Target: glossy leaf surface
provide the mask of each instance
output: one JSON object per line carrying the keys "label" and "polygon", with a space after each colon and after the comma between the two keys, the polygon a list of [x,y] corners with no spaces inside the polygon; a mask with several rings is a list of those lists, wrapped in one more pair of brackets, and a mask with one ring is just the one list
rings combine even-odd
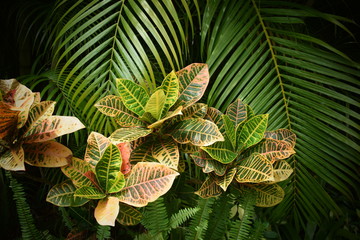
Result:
{"label": "glossy leaf surface", "polygon": [[141,212],[140,212],[134,208],[128,205],[120,203],[119,207],[119,213],[116,220],[121,224],[127,226],[131,226],[140,223],[142,216]]}
{"label": "glossy leaf surface", "polygon": [[1,167],[7,170],[18,171],[23,171],[25,170],[24,157],[24,151],[22,147],[16,147],[18,148],[13,148],[6,150],[4,151],[6,152],[1,153],[0,158],[0,167]]}
{"label": "glossy leaf surface", "polygon": [[117,144],[125,142],[130,142],[142,137],[146,136],[152,132],[152,130],[151,129],[141,128],[122,128],[118,129],[110,135],[109,139],[113,144]]}
{"label": "glossy leaf surface", "polygon": [[108,197],[105,199],[103,199],[98,202],[98,204],[95,209],[94,214],[95,218],[100,225],[109,226],[115,226],[115,222],[119,212],[119,201],[117,198],[113,197]]}
{"label": "glossy leaf surface", "polygon": [[57,206],[64,207],[78,207],[83,205],[89,201],[89,199],[74,196],[75,190],[76,192],[76,188],[75,186],[70,179],[63,182],[52,187],[47,195],[46,200],[46,201],[51,203]]}
{"label": "glossy leaf surface", "polygon": [[263,137],[267,127],[268,115],[264,114],[265,115],[258,115],[248,120],[242,125],[237,129],[237,143],[238,151],[240,151],[249,147],[257,143],[262,140]]}
{"label": "glossy leaf surface", "polygon": [[93,185],[92,181],[88,178],[88,172],[93,170],[92,166],[87,162],[81,159],[74,157],[73,157],[70,164],[67,166],[61,168],[62,172],[69,178],[71,179],[73,183],[76,187],[91,186]]}
{"label": "glossy leaf surface", "polygon": [[149,112],[157,121],[161,117],[162,111],[163,110],[166,99],[166,96],[163,89],[159,89],[152,94],[149,99],[145,106],[145,112]]}
{"label": "glossy leaf surface", "polygon": [[237,99],[237,100],[230,104],[227,109],[226,114],[233,123],[234,123],[235,127],[239,125],[239,124],[247,119],[247,112],[246,105],[242,103],[243,102],[239,99]]}
{"label": "glossy leaf surface", "polygon": [[160,119],[166,116],[170,108],[174,105],[178,98],[179,92],[179,81],[177,75],[172,71],[171,73],[167,75],[163,81],[161,86],[160,87],[164,92],[165,96],[165,100],[161,110],[160,116],[159,117]]}
{"label": "glossy leaf surface", "polygon": [[274,180],[274,176],[273,167],[269,160],[263,156],[259,154],[255,153],[249,157],[242,160],[238,166],[238,170],[235,177],[238,182],[243,183],[257,183],[261,182],[272,181]]}
{"label": "glossy leaf surface", "polygon": [[260,184],[256,185],[251,186],[257,193],[256,206],[261,207],[270,207],[274,206],[278,204],[283,200],[284,196],[284,191],[279,185],[275,184],[268,185],[264,184]]}
{"label": "glossy leaf surface", "polygon": [[218,184],[216,184],[215,180],[210,177],[205,180],[205,182],[201,185],[200,189],[195,192],[195,194],[199,195],[202,198],[206,198],[215,197],[220,195],[224,192]]}
{"label": "glossy leaf surface", "polygon": [[162,164],[163,164],[173,169],[177,170],[178,168],[179,158],[180,156],[178,147],[176,142],[170,138],[168,139],[160,139],[156,142],[154,143],[153,148],[152,154],[154,158]]}
{"label": "glossy leaf surface", "polygon": [[110,145],[110,140],[101,134],[96,132],[91,132],[87,140],[87,145],[85,153],[84,160],[90,164],[91,166],[95,167],[98,162],[108,146]]}
{"label": "glossy leaf surface", "polygon": [[147,93],[144,88],[130,80],[124,79],[117,79],[117,85],[120,96],[123,103],[126,107],[126,108],[135,113],[139,116],[142,116],[145,111],[145,106],[149,99],[149,97]]}

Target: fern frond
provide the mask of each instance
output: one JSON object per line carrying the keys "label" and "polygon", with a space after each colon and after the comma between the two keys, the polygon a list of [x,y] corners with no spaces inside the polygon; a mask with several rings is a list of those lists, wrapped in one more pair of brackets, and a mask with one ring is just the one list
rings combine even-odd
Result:
{"label": "fern frond", "polygon": [[210,239],[216,240],[224,238],[225,234],[227,230],[227,226],[230,219],[229,220],[230,214],[230,210],[233,205],[231,202],[231,200],[228,195],[222,195],[217,199],[212,207],[212,212],[210,216],[208,226],[209,224],[205,237],[206,240],[212,240]]}
{"label": "fern frond", "polygon": [[96,237],[98,240],[102,240],[109,239],[111,236],[111,231],[110,233],[111,228],[110,226],[106,226],[99,225],[98,224],[96,233]]}
{"label": "fern frond", "polygon": [[244,210],[244,213],[242,219],[236,221],[231,225],[229,237],[230,240],[238,240],[247,239],[248,236],[252,227],[252,220],[254,216],[255,212],[254,210],[256,201],[256,196],[254,192],[249,190],[250,191],[244,191],[242,196],[241,197],[239,206]]}
{"label": "fern frond", "polygon": [[265,222],[265,223],[258,220],[257,219],[254,223],[253,227],[251,231],[251,233],[248,239],[249,240],[260,240],[263,236],[264,232],[269,225],[269,224]]}
{"label": "fern frond", "polygon": [[23,239],[25,240],[40,239],[44,239],[44,235],[39,231],[35,225],[33,217],[31,213],[30,208],[26,200],[24,189],[22,185],[13,177],[9,171],[6,171],[6,176],[10,181],[10,188],[12,189],[13,193],[13,199],[15,200],[16,204],[16,208],[17,212]]}
{"label": "fern frond", "polygon": [[195,240],[204,235],[207,228],[207,224],[210,216],[210,214],[212,211],[212,207],[214,203],[215,199],[213,198],[208,198],[206,199],[200,199],[199,198],[197,207],[201,209],[193,216],[193,217],[190,222],[190,224],[187,230],[186,236],[186,240]]}
{"label": "fern frond", "polygon": [[151,235],[155,236],[160,233],[167,232],[169,228],[169,219],[166,207],[164,203],[164,201],[163,197],[160,197],[160,198],[153,202],[148,204],[145,209],[145,212],[141,221],[141,222]]}
{"label": "fern frond", "polygon": [[74,224],[73,223],[71,220],[71,219],[68,212],[67,211],[64,207],[59,207],[58,209],[62,218],[63,221],[66,227],[70,230],[72,230]]}
{"label": "fern frond", "polygon": [[170,219],[170,227],[173,229],[178,227],[193,216],[201,209],[197,207],[194,208],[186,208],[179,210],[179,212],[172,215]]}

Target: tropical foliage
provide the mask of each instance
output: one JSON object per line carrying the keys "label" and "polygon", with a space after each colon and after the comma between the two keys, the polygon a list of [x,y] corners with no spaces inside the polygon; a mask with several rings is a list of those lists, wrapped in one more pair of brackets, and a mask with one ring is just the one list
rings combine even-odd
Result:
{"label": "tropical foliage", "polygon": [[[256,239],[260,237],[290,239],[349,239],[358,237],[358,217],[355,210],[359,208],[359,125],[359,64],[326,42],[332,40],[328,31],[322,39],[313,36],[323,30],[316,23],[333,24],[340,36],[351,38],[349,19],[318,11],[305,5],[314,1],[227,0],[151,1],[141,0],[119,1],[111,0],[97,1],[69,0],[47,1],[11,1],[11,8],[0,8],[14,26],[17,42],[22,49],[31,48],[31,68],[21,72],[29,75],[18,78],[22,84],[40,92],[42,98],[57,101],[56,115],[76,115],[89,129],[110,137],[118,129],[139,127],[138,134],[148,136],[131,143],[133,150],[128,162],[123,157],[122,172],[125,179],[131,169],[129,164],[143,162],[130,159],[139,153],[147,163],[161,161],[160,145],[171,146],[176,143],[179,151],[192,153],[196,148],[184,143],[182,135],[178,133],[180,143],[170,136],[160,140],[152,139],[152,148],[140,143],[151,136],[156,136],[159,129],[167,130],[166,126],[185,114],[185,109],[206,108],[206,116],[202,116],[196,121],[204,122],[219,111],[226,112],[226,107],[240,98],[245,105],[253,108],[254,116],[268,116],[267,131],[271,136],[279,136],[277,129],[288,129],[297,136],[296,153],[286,160],[294,173],[285,181],[278,183],[285,192],[284,200],[275,207],[253,211],[249,199],[237,199],[232,196],[222,204],[225,213],[210,207],[229,193],[222,194],[216,200],[206,199],[198,202],[194,193],[205,179],[206,165],[198,168],[187,155],[179,153],[178,172],[186,169],[174,182],[173,187],[163,197],[164,211],[158,211],[158,215],[147,214],[158,202],[153,202],[141,210],[145,218],[141,223],[151,235],[160,235],[164,237],[203,238],[218,236],[234,239],[243,236]],[[147,128],[151,124],[166,118],[166,110],[175,111],[180,102],[167,109],[166,94],[159,80],[177,76],[186,65],[197,62],[207,63],[210,78],[208,89],[198,103],[180,110],[183,114],[168,119],[155,128]],[[96,233],[100,239],[110,235],[109,228],[99,227],[88,211],[94,207],[92,199],[85,206],[60,208],[61,223],[49,226],[58,236],[70,230],[71,236],[89,236]],[[22,181],[27,192],[34,193],[34,189],[43,189],[32,202],[43,199],[49,185],[60,184],[65,179],[50,169],[41,169],[40,173],[27,171],[29,181]],[[86,159],[92,169],[97,164],[87,160],[91,152],[84,153],[87,135],[83,132],[63,140],[77,157]],[[119,87],[130,86],[146,93],[138,105],[123,101]],[[121,226],[112,230],[111,234],[126,238],[147,237],[143,227],[128,228]],[[115,108],[114,117],[102,114],[98,104],[106,100],[120,99],[123,105]],[[256,220],[238,218],[229,220],[228,208],[234,206],[241,216],[240,201]],[[0,172],[2,201],[11,204],[7,186],[8,178]],[[232,145],[227,148],[236,154],[236,158],[245,158],[246,146]],[[178,228],[168,220],[182,209],[192,209],[175,221],[185,226]],[[241,134],[227,133],[225,127],[218,130],[225,135],[225,142],[235,143]],[[205,151],[208,146],[200,146],[202,154],[213,158],[215,164],[232,165],[237,161],[222,163]],[[217,176],[229,171],[217,167],[208,175]],[[119,120],[116,109],[130,114]],[[129,122],[126,117],[136,117],[132,126],[120,125]],[[211,119],[215,122],[231,122],[231,118]],[[114,143],[126,151],[130,143]],[[266,137],[249,150],[264,142],[275,141]],[[163,219],[157,227],[148,223],[158,221],[160,215]],[[76,185],[68,180],[70,190],[76,191]],[[253,222],[252,227],[238,225],[246,222]],[[319,5],[331,4],[326,1],[315,1]],[[195,120],[179,120],[191,125]],[[216,221],[216,216],[223,216],[224,221]],[[276,160],[273,166],[285,160]],[[219,222],[221,228],[212,227]],[[120,130],[118,134],[125,134],[125,130]],[[147,155],[145,149],[153,149]],[[100,185],[101,192],[107,191]],[[350,54],[357,54],[354,48]],[[59,225],[65,228],[53,229]],[[228,233],[221,233],[225,228]]]}

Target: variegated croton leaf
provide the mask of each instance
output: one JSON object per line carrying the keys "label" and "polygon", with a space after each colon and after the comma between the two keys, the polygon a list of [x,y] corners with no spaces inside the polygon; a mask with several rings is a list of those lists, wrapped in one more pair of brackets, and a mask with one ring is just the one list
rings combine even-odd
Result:
{"label": "variegated croton leaf", "polygon": [[76,131],[85,127],[77,118],[73,117],[51,116],[54,110],[55,102],[49,101],[40,102],[40,95],[37,93],[33,93],[30,89],[19,83],[14,79],[8,80],[1,80],[0,89],[1,93],[0,110],[0,145],[2,150],[0,152],[0,167],[14,171],[25,170],[24,162],[34,166],[43,167],[59,167],[64,166],[70,163],[72,156],[72,152],[65,146],[57,142],[53,141],[56,137]]}

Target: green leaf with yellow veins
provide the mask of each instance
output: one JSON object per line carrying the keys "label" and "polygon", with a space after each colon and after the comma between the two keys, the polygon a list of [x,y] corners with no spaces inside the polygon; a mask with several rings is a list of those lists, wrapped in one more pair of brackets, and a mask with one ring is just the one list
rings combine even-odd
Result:
{"label": "green leaf with yellow veins", "polygon": [[271,185],[265,184],[258,184],[256,185],[252,185],[251,188],[255,190],[257,193],[256,206],[261,207],[271,207],[276,205],[280,203],[283,199],[285,194],[284,191],[279,185],[275,184],[269,184]]}
{"label": "green leaf with yellow veins", "polygon": [[272,181],[274,180],[274,172],[273,167],[270,161],[266,158],[260,154],[256,153],[249,157],[242,160],[238,166],[237,165],[238,170],[236,174],[235,179],[240,183],[259,183],[263,182]]}
{"label": "green leaf with yellow veins", "polygon": [[102,191],[95,187],[85,186],[80,188],[79,188],[75,190],[74,196],[88,199],[102,199],[106,197],[106,194],[102,192]]}
{"label": "green leaf with yellow veins", "polygon": [[152,154],[154,158],[158,160],[161,163],[171,168],[176,170],[178,169],[179,159],[180,156],[178,147],[176,142],[170,138],[166,139],[160,139],[154,143],[153,148]]}
{"label": "green leaf with yellow veins", "polygon": [[117,144],[125,142],[130,142],[142,137],[149,135],[152,131],[151,129],[141,128],[121,128],[116,130],[110,135],[109,139],[113,144]]}
{"label": "green leaf with yellow veins", "polygon": [[166,117],[159,120],[149,125],[148,128],[152,129],[153,128],[157,128],[161,126],[162,126],[163,123],[168,120],[172,118],[173,118],[178,115],[182,115],[182,106],[179,107],[173,111],[169,111],[166,116]]}
{"label": "green leaf with yellow veins", "polygon": [[231,142],[227,139],[229,138],[225,137],[225,141],[219,142],[217,142],[209,146],[203,147],[200,148],[202,149],[208,153],[212,158],[224,164],[226,164],[230,163],[236,159],[237,155],[234,151],[233,153]]}
{"label": "green leaf with yellow veins", "polygon": [[117,87],[122,101],[126,108],[135,113],[139,116],[142,116],[145,111],[145,106],[149,99],[149,97],[147,93],[143,87],[137,84],[130,80],[124,79],[117,79]]}
{"label": "green leaf with yellow veins", "polygon": [[86,186],[92,186],[93,184],[91,180],[89,179],[87,174],[88,172],[93,170],[92,166],[87,162],[81,159],[73,157],[71,163],[71,164],[61,168],[62,172],[69,178],[71,179],[75,186],[79,187]]}
{"label": "green leaf with yellow veins", "polygon": [[194,193],[196,194],[202,198],[209,198],[218,196],[222,194],[223,192],[222,188],[217,184],[216,183],[214,179],[210,177],[208,177],[202,185],[199,190]]}
{"label": "green leaf with yellow veins", "polygon": [[145,106],[145,112],[149,112],[156,120],[160,120],[159,119],[162,113],[163,108],[165,103],[166,97],[164,91],[165,90],[159,89],[152,94],[149,99]]}
{"label": "green leaf with yellow veins", "polygon": [[132,207],[125,204],[120,203],[119,205],[120,209],[119,208],[119,213],[116,220],[121,224],[127,226],[131,226],[136,225],[141,222],[142,216],[141,212]]}
{"label": "green leaf with yellow veins", "polygon": [[164,92],[165,96],[165,100],[159,117],[158,119],[164,118],[167,114],[170,108],[174,105],[178,98],[179,94],[179,81],[177,76],[173,70],[171,73],[167,75],[163,81],[161,86],[160,87]]}
{"label": "green leaf with yellow veins", "polygon": [[47,195],[46,200],[46,201],[51,203],[57,206],[64,207],[78,207],[83,205],[89,201],[90,200],[85,198],[74,196],[76,190],[75,186],[70,179],[69,179],[65,181],[52,187]]}
{"label": "green leaf with yellow veins", "polygon": [[85,153],[84,160],[89,163],[92,167],[95,167],[98,162],[106,149],[110,144],[110,140],[101,134],[96,132],[91,132],[87,140],[87,145]]}
{"label": "green leaf with yellow veins", "polygon": [[245,103],[244,105],[240,99],[237,99],[237,100],[229,105],[226,112],[226,115],[230,117],[228,118],[234,123],[235,127],[239,124],[247,119],[247,109]]}
{"label": "green leaf with yellow veins", "polygon": [[234,122],[229,119],[231,118],[227,115],[222,115],[223,120],[225,129],[225,132],[229,139],[234,150],[236,147],[236,131]]}
{"label": "green leaf with yellow veins", "polygon": [[264,114],[262,115],[258,115],[249,119],[241,125],[242,127],[238,127],[236,134],[237,138],[237,151],[241,152],[243,150],[253,145],[254,145],[262,140],[267,127],[268,119],[268,114]]}

